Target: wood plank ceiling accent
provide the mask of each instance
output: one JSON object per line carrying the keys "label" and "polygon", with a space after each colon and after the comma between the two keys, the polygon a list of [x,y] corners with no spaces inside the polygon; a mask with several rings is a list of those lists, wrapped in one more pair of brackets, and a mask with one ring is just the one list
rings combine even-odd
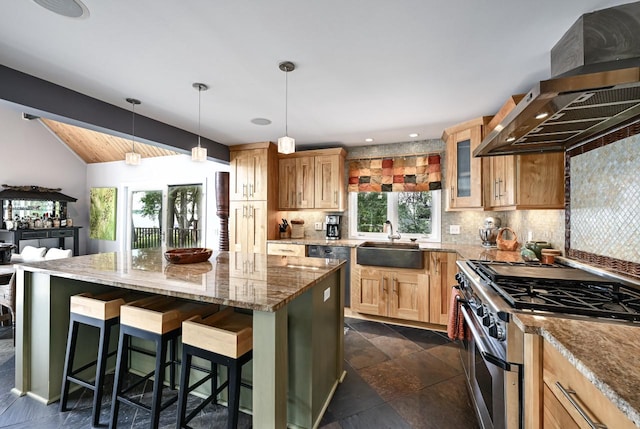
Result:
{"label": "wood plank ceiling accent", "polygon": [[[127,139],[63,123],[48,119],[41,118],[42,123],[46,126],[63,142],[82,159],[88,164],[117,161],[124,161],[126,152],[130,152],[132,147],[132,143],[131,139]],[[176,155],[181,153],[178,152],[142,143],[135,141],[135,151],[145,158]]]}

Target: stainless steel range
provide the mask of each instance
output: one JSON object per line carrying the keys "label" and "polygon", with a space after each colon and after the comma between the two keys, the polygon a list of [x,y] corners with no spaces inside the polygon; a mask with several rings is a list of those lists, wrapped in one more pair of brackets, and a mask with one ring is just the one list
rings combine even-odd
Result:
{"label": "stainless steel range", "polygon": [[469,260],[458,262],[459,271],[457,279],[462,298],[461,308],[469,333],[463,343],[462,361],[466,373],[469,391],[482,428],[487,429],[522,428],[523,333],[510,322],[514,313],[531,313],[548,315],[561,314],[571,317],[597,317],[632,322],[640,322],[640,289],[607,276],[560,264],[521,263]]}

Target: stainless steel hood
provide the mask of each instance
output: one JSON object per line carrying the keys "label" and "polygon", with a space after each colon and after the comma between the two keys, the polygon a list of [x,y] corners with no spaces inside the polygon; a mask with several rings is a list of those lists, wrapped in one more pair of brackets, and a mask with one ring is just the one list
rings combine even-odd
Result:
{"label": "stainless steel hood", "polygon": [[640,119],[640,39],[640,11],[640,1],[583,15],[569,30],[551,51],[551,71],[560,77],[539,82],[486,137],[474,152],[473,156],[486,156],[538,152],[563,151],[586,141],[616,127]]}

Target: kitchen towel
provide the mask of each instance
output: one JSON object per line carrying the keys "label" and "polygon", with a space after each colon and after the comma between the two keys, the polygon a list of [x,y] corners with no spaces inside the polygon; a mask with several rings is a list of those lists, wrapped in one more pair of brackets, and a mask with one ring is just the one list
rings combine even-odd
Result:
{"label": "kitchen towel", "polygon": [[452,340],[461,340],[466,338],[466,328],[464,318],[460,308],[462,304],[460,299],[463,299],[462,295],[457,287],[453,287],[451,297],[450,308],[448,320],[447,331],[448,337]]}

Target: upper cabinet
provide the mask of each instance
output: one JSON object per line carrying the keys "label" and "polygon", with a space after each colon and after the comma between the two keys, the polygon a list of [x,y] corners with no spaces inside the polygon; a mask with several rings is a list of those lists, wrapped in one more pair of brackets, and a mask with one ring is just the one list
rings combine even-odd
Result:
{"label": "upper cabinet", "polygon": [[[484,183],[485,207],[490,210],[538,209],[564,209],[564,152],[548,152],[517,155],[497,156],[487,157],[485,163]],[[511,110],[515,107],[523,95],[518,95],[510,97],[486,128],[488,133],[494,129]]]}
{"label": "upper cabinet", "polygon": [[304,156],[293,158],[281,158],[279,161],[279,209],[314,208],[314,190],[315,178],[314,174],[315,160],[313,156]]}
{"label": "upper cabinet", "polygon": [[346,205],[344,171],[346,151],[340,148],[303,151],[287,155],[279,155],[279,209],[304,209],[309,208],[327,210],[343,211]]}
{"label": "upper cabinet", "polygon": [[[230,151],[231,178],[230,187],[230,201],[253,200],[267,200],[267,188],[269,172],[268,159],[268,148],[259,148],[239,150],[231,146]],[[241,145],[244,147],[250,145]]]}
{"label": "upper cabinet", "polygon": [[481,117],[449,128],[444,131],[442,138],[446,143],[446,182],[444,187],[446,194],[446,210],[475,210],[564,209],[564,152],[529,153],[517,155],[473,157],[472,153],[488,133],[492,131],[517,104],[523,96],[517,95],[509,98],[496,115],[492,117]]}
{"label": "upper cabinet", "polygon": [[446,143],[446,151],[447,179],[445,191],[447,197],[446,210],[467,209],[484,209],[483,190],[483,170],[484,162],[482,158],[475,158],[471,155],[475,149],[482,141],[486,132],[486,128],[492,117],[480,117],[451,127],[444,130],[442,138]]}

